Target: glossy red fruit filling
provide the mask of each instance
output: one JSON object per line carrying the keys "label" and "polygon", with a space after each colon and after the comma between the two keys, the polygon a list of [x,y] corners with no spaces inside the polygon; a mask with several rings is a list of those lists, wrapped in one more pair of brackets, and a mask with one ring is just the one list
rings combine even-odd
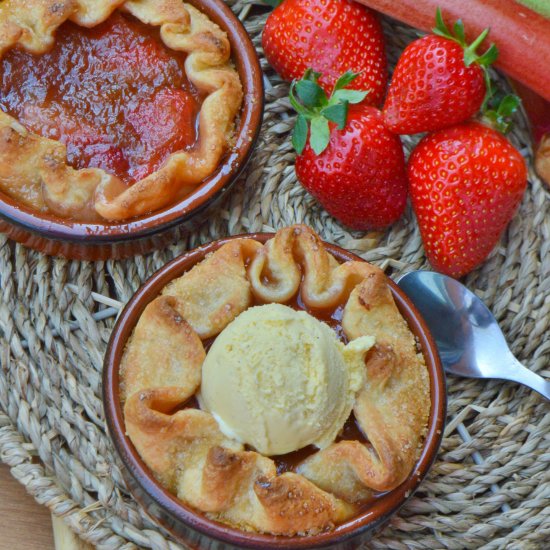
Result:
{"label": "glossy red fruit filling", "polygon": [[91,29],[85,29],[69,22],[59,28],[53,50],[38,56],[18,49],[8,52],[0,64],[0,108],[17,119],[31,131],[45,137],[60,141],[66,145],[68,163],[76,168],[97,167],[116,175],[129,184],[145,177],[159,168],[171,153],[192,146],[196,139],[196,121],[201,99],[187,79],[184,67],[185,55],[165,47],[156,28],[144,24],[129,16],[116,13],[105,22]]}

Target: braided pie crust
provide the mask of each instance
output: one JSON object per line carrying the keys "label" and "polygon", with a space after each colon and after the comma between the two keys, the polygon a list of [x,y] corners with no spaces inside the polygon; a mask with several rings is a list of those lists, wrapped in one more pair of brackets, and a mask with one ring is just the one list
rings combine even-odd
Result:
{"label": "braided pie crust", "polygon": [[[127,433],[141,456],[161,484],[187,504],[216,520],[241,529],[280,535],[313,534],[330,529],[355,515],[373,491],[389,491],[404,481],[410,473],[422,448],[430,407],[429,377],[422,354],[417,351],[414,337],[396,306],[384,274],[379,268],[365,262],[352,261],[341,264],[326,251],[318,236],[308,227],[297,225],[280,230],[264,245],[248,238],[229,241],[184,275],[174,280],[145,308],[126,347],[121,366],[121,388]],[[299,292],[306,307],[321,310],[344,304],[342,327],[349,340],[364,335],[374,335],[377,344],[365,361],[366,381],[357,395],[353,409],[357,421],[368,441],[341,440],[305,459],[294,471],[278,475],[274,461],[224,436],[210,412],[182,407],[201,387],[201,366],[206,356],[202,341],[217,335],[234,319],[255,302],[288,302]]]}
{"label": "braided pie crust", "polygon": [[[0,110],[0,190],[31,207],[41,211],[48,210],[62,217],[82,218],[81,212],[92,204],[99,215],[107,220],[123,220],[159,209],[190,193],[207,177],[213,173],[230,144],[236,116],[241,105],[243,94],[240,79],[230,60],[230,46],[226,33],[194,7],[179,0],[3,0],[0,4],[0,58],[11,48],[17,46],[36,54],[45,53],[54,45],[56,29],[68,20],[85,27],[92,27],[104,22],[116,9],[129,13],[145,24],[159,26],[162,40],[168,48],[186,53],[185,68],[188,80],[203,94],[207,94],[200,111],[197,143],[193,148],[173,152],[160,168],[128,188],[116,177],[99,168],[75,169],[66,163],[66,147],[61,142],[41,137],[28,131],[15,119]],[[29,199],[28,186],[34,186],[36,190]]]}

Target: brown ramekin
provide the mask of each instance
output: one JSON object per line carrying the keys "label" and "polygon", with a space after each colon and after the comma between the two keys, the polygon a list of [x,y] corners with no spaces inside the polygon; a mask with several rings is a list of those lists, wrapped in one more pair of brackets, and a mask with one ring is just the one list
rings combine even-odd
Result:
{"label": "brown ramekin", "polygon": [[[353,548],[371,537],[410,497],[426,475],[438,451],[442,436],[446,413],[446,394],[445,377],[434,342],[423,319],[405,294],[388,278],[389,284],[398,308],[418,340],[429,372],[432,403],[426,438],[420,458],[405,482],[395,489],[377,498],[373,505],[351,520],[337,527],[334,531],[306,537],[287,537],[250,533],[235,529],[209,519],[187,506],[159,484],[142,460],[125,432],[123,412],[119,397],[119,367],[126,343],[144,309],[171,280],[180,276],[226,242],[238,236],[211,243],[182,255],[163,267],[141,286],[123,310],[112,333],[104,361],[103,384],[103,398],[107,425],[116,449],[123,463],[125,480],[133,495],[151,516],[190,548],[204,548],[215,542],[218,548],[304,549],[309,548]],[[325,244],[327,250],[342,262],[351,260],[364,261],[359,257],[335,245]],[[240,236],[265,242],[274,235],[265,233]]]}
{"label": "brown ramekin", "polygon": [[237,125],[235,145],[222,161],[214,173],[210,176],[191,194],[170,206],[147,215],[121,223],[85,223],[75,222],[47,213],[41,213],[21,205],[15,200],[0,192],[0,230],[16,241],[47,254],[83,260],[100,260],[110,258],[122,258],[151,251],[163,247],[197,224],[208,209],[221,199],[238,179],[251,154],[260,131],[263,114],[264,98],[262,72],[254,47],[243,25],[222,0],[186,0],[215,22],[227,33],[232,51],[232,57],[244,88],[244,98]]}

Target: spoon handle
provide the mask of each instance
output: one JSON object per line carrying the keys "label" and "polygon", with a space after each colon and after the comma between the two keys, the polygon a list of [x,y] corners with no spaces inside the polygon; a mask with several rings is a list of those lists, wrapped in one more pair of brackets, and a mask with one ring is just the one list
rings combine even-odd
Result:
{"label": "spoon handle", "polygon": [[534,390],[550,401],[550,381],[546,380],[523,365],[514,357],[510,357],[513,362],[512,369],[509,370],[503,378],[520,383]]}

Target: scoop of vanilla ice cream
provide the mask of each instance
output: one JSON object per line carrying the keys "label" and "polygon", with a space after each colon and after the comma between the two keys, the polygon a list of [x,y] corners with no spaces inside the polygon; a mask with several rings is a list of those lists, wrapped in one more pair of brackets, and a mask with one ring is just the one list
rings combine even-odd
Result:
{"label": "scoop of vanilla ice cream", "polygon": [[269,304],[250,308],[242,313],[221,332],[212,345],[203,364],[200,397],[200,406],[211,412],[225,435],[251,446],[264,455],[284,454],[312,444],[322,449],[333,442],[350,414],[356,394],[364,382],[365,371],[364,356],[374,343],[374,337],[361,337],[344,346],[330,327],[307,313],[279,304]]}

